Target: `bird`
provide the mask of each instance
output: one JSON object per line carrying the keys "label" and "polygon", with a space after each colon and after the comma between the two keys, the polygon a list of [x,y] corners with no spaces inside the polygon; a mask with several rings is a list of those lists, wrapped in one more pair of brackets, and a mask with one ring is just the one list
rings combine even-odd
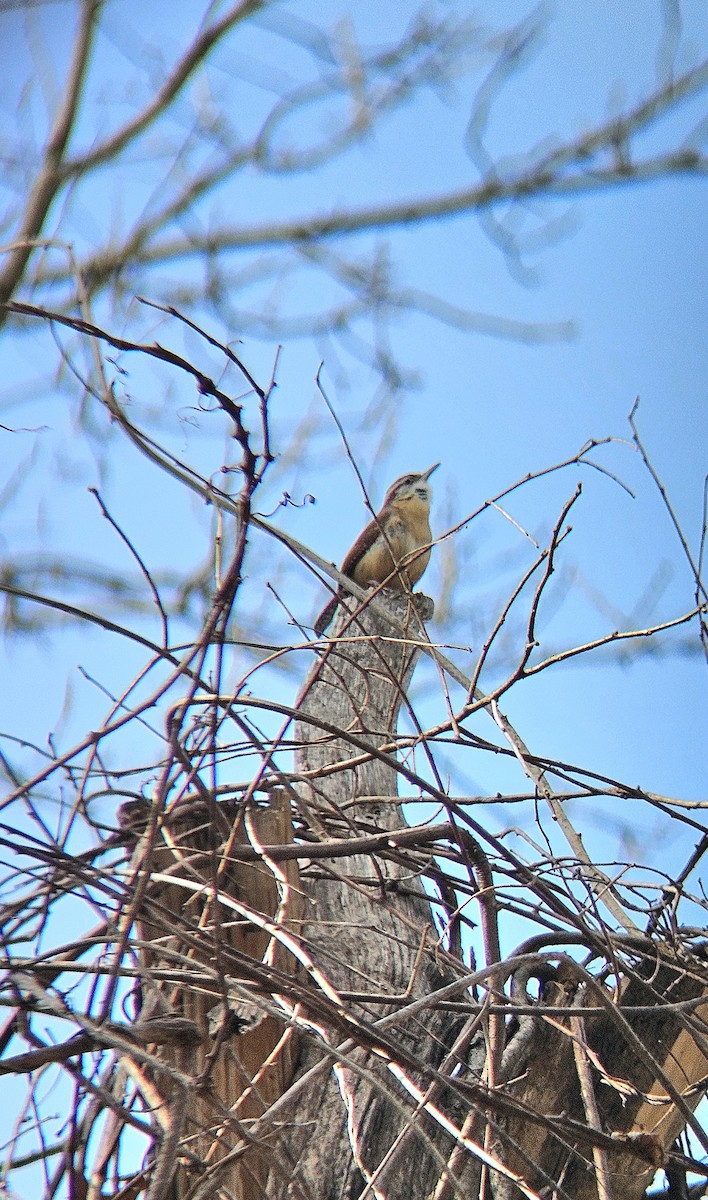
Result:
{"label": "bird", "polygon": [[[340,571],[362,587],[383,583],[397,590],[407,591],[420,580],[430,560],[432,536],[429,521],[432,489],[428,479],[440,465],[438,461],[425,472],[405,474],[397,479],[388,489],[381,509],[358,537],[344,558]],[[344,593],[342,588],[324,607],[315,621],[314,630],[317,637],[321,637],[333,619],[340,598]]]}

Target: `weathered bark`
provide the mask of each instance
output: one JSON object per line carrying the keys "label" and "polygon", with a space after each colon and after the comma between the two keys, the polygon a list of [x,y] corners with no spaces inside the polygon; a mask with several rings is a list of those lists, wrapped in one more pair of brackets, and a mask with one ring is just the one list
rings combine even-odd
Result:
{"label": "weathered bark", "polygon": [[[298,785],[307,806],[328,834],[349,837],[354,826],[380,831],[405,827],[399,803],[395,803],[399,780],[390,756],[344,765],[361,754],[360,742],[376,750],[390,741],[418,653],[370,608],[353,621],[341,607],[333,632],[335,639],[311,672],[299,699],[296,772],[308,780]],[[316,1039],[302,1039],[297,1076],[316,1071],[311,1087],[295,1101],[288,1144],[295,1168],[286,1190],[274,1179],[269,1194],[340,1200],[358,1196],[368,1181],[374,1180],[372,1195],[385,1195],[390,1200],[426,1196],[434,1187],[453,1144],[430,1120],[416,1120],[397,1147],[396,1141],[416,1106],[378,1056],[360,1049],[349,1053],[350,1066],[333,1069]],[[412,999],[431,993],[448,979],[419,875],[392,859],[363,854],[342,860],[317,861],[301,876],[308,898],[304,936],[317,964],[337,991],[360,994],[349,1010],[369,1023],[394,1012],[401,1002],[367,1003],[366,994]],[[422,1062],[436,1066],[452,1043],[460,1020],[445,1012],[424,1010],[417,1018],[397,1021],[386,1028],[388,1038]],[[408,628],[411,641],[419,640],[419,614],[428,615],[430,602],[418,596],[417,612],[405,597],[386,597],[391,613]],[[323,732],[320,721],[343,731],[338,736]],[[367,802],[367,796],[392,797],[392,802]],[[341,1040],[333,1030],[333,1044]]]}
{"label": "weathered bark", "polygon": [[[284,929],[296,929],[301,909],[297,861],[285,863],[281,869],[290,886],[285,909],[273,873],[264,865],[230,860],[229,849],[251,844],[254,834],[260,844],[284,844],[292,840],[292,821],[287,797],[277,791],[268,807],[252,807],[247,831],[244,810],[233,804],[214,805],[203,801],[178,806],[161,824],[146,861],[151,881],[141,910],[140,933],[145,943],[143,951],[142,1017],[166,1014],[188,1017],[198,1028],[202,1041],[157,1050],[168,1069],[154,1081],[165,1110],[157,1115],[163,1131],[162,1146],[169,1161],[162,1163],[159,1146],[155,1171],[174,1176],[170,1197],[185,1200],[205,1187],[204,1196],[231,1195],[247,1200],[260,1198],[273,1163],[269,1145],[251,1141],[249,1128],[289,1086],[297,1047],[292,1028],[259,1008],[259,980],[269,968],[294,978],[298,969],[290,954],[263,930],[232,908],[212,900],[216,889],[266,917],[276,917]],[[177,978],[174,984],[163,982],[158,975],[166,970]],[[253,988],[253,1003],[242,998],[249,985]],[[197,887],[185,890],[177,878]],[[144,824],[146,813],[138,814],[138,824]]]}
{"label": "weathered bark", "polygon": [[[532,1112],[548,1115],[549,1128],[529,1121],[521,1114],[502,1123],[516,1145],[574,1200],[596,1200],[604,1194],[615,1200],[641,1200],[675,1140],[687,1121],[656,1071],[659,1067],[693,1113],[703,1095],[708,1068],[708,1003],[688,1013],[678,1013],[666,1006],[706,995],[705,961],[657,943],[655,969],[646,969],[647,981],[638,976],[624,981],[616,1011],[608,993],[604,993],[607,1016],[586,1017],[577,1025],[584,1008],[575,1006],[581,998],[591,1008],[604,996],[599,985],[579,987],[572,963],[567,959],[558,982],[552,982],[543,993],[544,1004],[573,1004],[574,1019],[555,1018],[555,1026],[534,1015],[524,1019],[517,1035],[520,1054],[512,1039],[505,1056],[506,1094],[519,1098]],[[605,1193],[599,1187],[591,1140],[570,1136],[567,1127],[553,1129],[559,1114],[589,1128],[592,1124],[579,1085],[577,1064],[571,1034],[587,1043],[588,1076],[599,1119],[598,1131],[614,1140],[602,1146],[606,1163]],[[519,1191],[505,1181],[497,1183],[497,1200],[519,1196]],[[509,1165],[523,1171],[521,1159],[511,1151],[503,1156]],[[542,1175],[526,1169],[525,1177],[532,1186],[542,1186]]]}

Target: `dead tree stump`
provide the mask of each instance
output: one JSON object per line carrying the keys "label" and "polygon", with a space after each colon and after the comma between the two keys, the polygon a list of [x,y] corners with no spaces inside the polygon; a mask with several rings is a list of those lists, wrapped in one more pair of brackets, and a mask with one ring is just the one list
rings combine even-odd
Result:
{"label": "dead tree stump", "polygon": [[[432,918],[428,880],[435,874],[434,845],[462,845],[453,823],[437,827],[437,843],[409,833],[397,784],[416,735],[402,740],[396,731],[432,605],[427,598],[384,593],[375,609],[346,599],[340,604],[331,639],[322,644],[296,704],[293,769],[265,806],[216,804],[210,795],[143,824],[139,847],[147,883],[139,903],[144,1016],[187,1016],[200,1032],[202,1042],[155,1051],[164,1066],[146,1077],[163,1131],[150,1177],[151,1195],[187,1200],[354,1200],[364,1192],[373,1200],[450,1200],[454,1196],[498,1200],[554,1195],[565,1200],[639,1200],[705,1090],[708,1055],[704,1036],[706,1004],[680,1007],[706,996],[705,959],[646,937],[615,945],[625,958],[615,997],[562,952],[544,954],[548,985],[540,1005],[508,1026],[505,1051],[493,1036],[494,1087],[490,1086],[483,1006],[458,986],[459,1011],[440,1003],[436,993],[462,976],[462,960],[450,953]],[[479,904],[494,889],[488,864]]]}
{"label": "dead tree stump", "polygon": [[[348,840],[389,830],[393,836],[387,854],[353,853],[345,858],[317,859],[300,872],[306,896],[303,936],[318,966],[375,1043],[376,1023],[389,1018],[381,1037],[424,1064],[437,1065],[454,1040],[460,1018],[428,1007],[413,1017],[396,1019],[396,1011],[417,998],[429,995],[453,976],[432,921],[429,900],[420,881],[430,857],[420,852],[417,869],[396,859],[395,830],[406,828],[398,792],[396,757],[392,744],[421,641],[421,620],[431,616],[432,604],[426,597],[386,594],[386,605],[398,628],[368,607],[352,619],[344,605],[338,611],[331,642],[311,671],[298,700],[296,778],[304,809],[324,837]],[[349,1046],[342,1062],[324,1056],[320,1041],[303,1038],[296,1077],[310,1076],[311,1083],[292,1108],[289,1147],[295,1169],[286,1189],[276,1185],[271,1196],[306,1196],[326,1200],[357,1196],[369,1183],[372,1197],[385,1195],[390,1200],[427,1195],[434,1187],[453,1144],[428,1118],[412,1118],[415,1105],[375,1050]],[[331,1030],[332,1046],[342,1042],[341,1031]]]}

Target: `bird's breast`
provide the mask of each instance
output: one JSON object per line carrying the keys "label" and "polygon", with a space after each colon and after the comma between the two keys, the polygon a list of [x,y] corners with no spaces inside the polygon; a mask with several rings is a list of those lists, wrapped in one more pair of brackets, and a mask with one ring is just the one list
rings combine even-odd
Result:
{"label": "bird's breast", "polygon": [[[430,542],[431,534],[428,521],[411,521],[394,512],[387,515],[380,531],[356,564],[353,577],[360,586],[366,586],[372,582],[379,583],[389,578],[389,586],[400,588],[404,586],[403,579],[395,574],[398,567],[416,551]],[[407,564],[402,573],[407,583],[413,585],[420,579],[429,561],[430,553],[429,549]]]}

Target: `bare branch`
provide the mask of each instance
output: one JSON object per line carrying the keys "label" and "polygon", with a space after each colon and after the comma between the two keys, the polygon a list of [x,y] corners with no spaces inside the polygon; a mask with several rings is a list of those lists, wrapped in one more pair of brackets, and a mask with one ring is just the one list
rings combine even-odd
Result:
{"label": "bare branch", "polygon": [[[67,85],[44,152],[43,162],[25,205],[23,218],[15,239],[15,245],[9,254],[0,276],[0,310],[14,292],[22,277],[35,242],[43,227],[49,208],[63,182],[62,162],[77,115],[83,85],[88,68],[97,18],[101,8],[100,0],[82,0],[80,21],[74,44],[73,58],[68,74]],[[5,317],[0,317],[1,326]]]}

